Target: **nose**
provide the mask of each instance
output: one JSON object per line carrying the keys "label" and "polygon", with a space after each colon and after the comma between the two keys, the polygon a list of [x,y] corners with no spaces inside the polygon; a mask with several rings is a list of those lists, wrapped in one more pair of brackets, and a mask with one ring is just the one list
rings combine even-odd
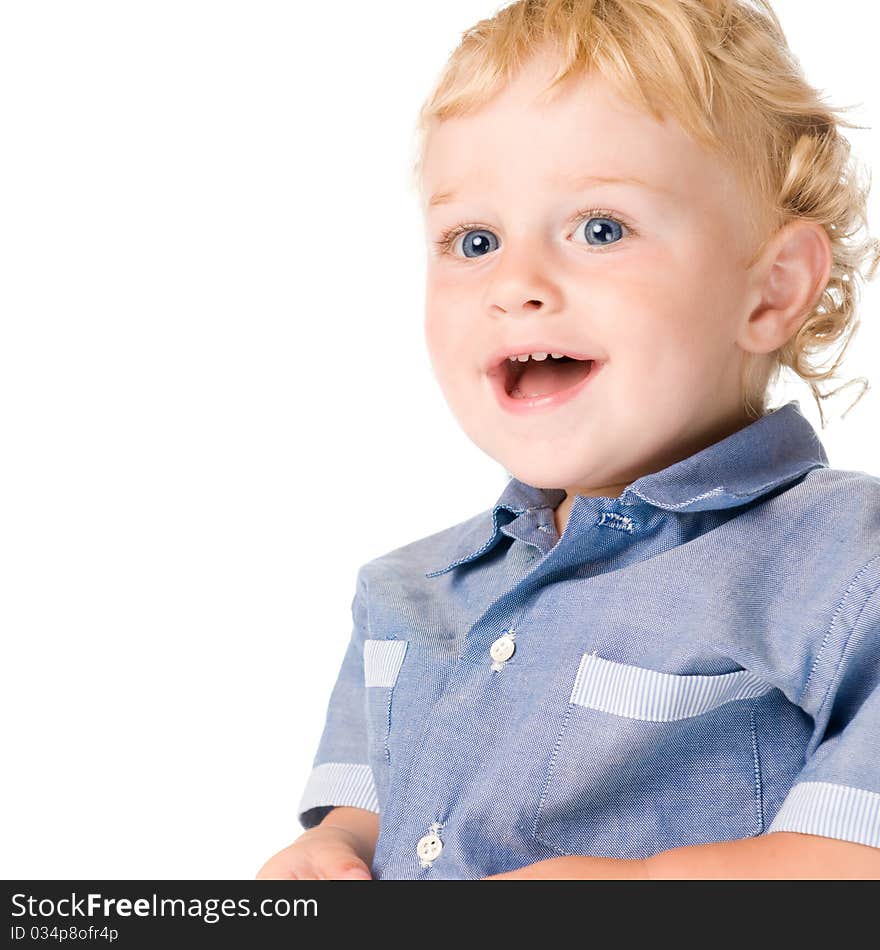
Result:
{"label": "nose", "polygon": [[505,314],[513,316],[526,313],[540,313],[557,309],[560,297],[559,288],[549,274],[549,267],[533,242],[525,242],[516,248],[509,243],[500,250],[498,259],[487,284],[485,300],[488,312],[496,317]]}

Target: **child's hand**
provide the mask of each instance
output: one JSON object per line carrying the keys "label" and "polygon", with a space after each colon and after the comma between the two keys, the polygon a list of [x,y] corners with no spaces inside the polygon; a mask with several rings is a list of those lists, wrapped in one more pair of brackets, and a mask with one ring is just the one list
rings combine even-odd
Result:
{"label": "child's hand", "polygon": [[327,879],[339,880],[352,879],[372,880],[369,867],[359,853],[363,847],[362,841],[355,833],[334,825],[317,825],[307,830],[293,843],[276,854],[266,862],[257,874],[256,879],[320,880]]}

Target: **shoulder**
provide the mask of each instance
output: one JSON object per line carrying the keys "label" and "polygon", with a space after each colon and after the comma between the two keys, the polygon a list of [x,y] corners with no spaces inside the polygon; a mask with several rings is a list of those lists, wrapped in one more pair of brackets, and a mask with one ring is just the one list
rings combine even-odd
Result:
{"label": "shoulder", "polygon": [[[790,494],[789,504],[793,522],[798,515],[802,522],[796,533],[802,550],[796,552],[793,544],[785,551],[787,568],[785,574],[804,609],[799,615],[799,629],[793,636],[807,637],[810,643],[811,660],[799,703],[815,713],[831,695],[829,688],[843,673],[848,663],[863,664],[859,651],[866,647],[880,660],[877,644],[880,634],[880,478],[863,471],[828,468],[813,469]],[[784,595],[787,601],[792,595],[790,591]]]}
{"label": "shoulder", "polygon": [[880,554],[880,477],[861,471],[824,467],[811,470],[795,485],[774,498],[767,512],[777,525],[783,545],[786,541],[813,553],[807,559],[811,564],[815,558],[824,561],[832,557],[843,572],[854,573]]}
{"label": "shoulder", "polygon": [[[775,523],[774,540],[781,542],[771,555],[782,559],[786,565],[785,576],[797,584],[805,604],[813,593],[832,608],[837,616],[847,604],[851,610],[857,610],[880,585],[880,478],[864,471],[848,470],[827,467],[812,470],[792,489],[775,499],[781,503],[771,511],[770,518]],[[833,617],[839,627],[844,616]]]}
{"label": "shoulder", "polygon": [[809,470],[802,483],[805,489],[818,501],[835,502],[849,508],[854,505],[861,507],[866,504],[876,515],[880,514],[880,477],[861,470],[849,470],[830,467],[822,467]]}
{"label": "shoulder", "polygon": [[362,565],[359,574],[366,583],[393,580],[400,582],[408,579],[416,583],[430,584],[433,579],[424,576],[430,572],[442,569],[458,556],[475,551],[493,535],[492,509],[487,509],[454,525],[414,540],[384,553]]}

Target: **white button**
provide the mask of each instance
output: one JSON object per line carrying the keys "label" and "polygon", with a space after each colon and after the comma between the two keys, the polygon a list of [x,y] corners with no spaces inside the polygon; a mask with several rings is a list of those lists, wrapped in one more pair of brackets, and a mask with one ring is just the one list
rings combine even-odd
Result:
{"label": "white button", "polygon": [[421,838],[417,844],[417,853],[422,861],[433,861],[438,857],[442,850],[443,846],[441,841],[437,834],[433,833],[429,833]]}
{"label": "white button", "polygon": [[490,648],[490,656],[497,662],[504,662],[512,656],[515,650],[515,645],[513,640],[508,634],[504,634],[493,642]]}

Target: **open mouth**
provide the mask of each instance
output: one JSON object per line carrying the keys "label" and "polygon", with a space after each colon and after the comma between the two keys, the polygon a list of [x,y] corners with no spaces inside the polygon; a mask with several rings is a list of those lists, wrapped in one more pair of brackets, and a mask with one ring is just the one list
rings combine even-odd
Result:
{"label": "open mouth", "polygon": [[506,358],[503,362],[504,382],[505,393],[512,399],[529,399],[548,396],[575,386],[589,375],[593,367],[593,360],[572,358],[568,356],[552,357],[548,354],[545,360],[535,360],[531,357],[525,361],[512,361]]}

